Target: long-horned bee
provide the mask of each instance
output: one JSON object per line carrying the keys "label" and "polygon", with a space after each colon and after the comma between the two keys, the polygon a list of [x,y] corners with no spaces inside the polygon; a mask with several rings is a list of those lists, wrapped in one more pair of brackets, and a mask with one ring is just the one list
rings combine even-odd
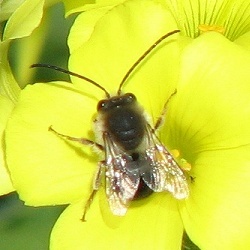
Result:
{"label": "long-horned bee", "polygon": [[189,189],[186,177],[183,171],[167,148],[161,143],[156,134],[157,130],[163,122],[163,118],[166,113],[167,105],[170,99],[176,92],[176,91],[169,97],[164,106],[161,114],[153,127],[149,123],[142,106],[138,103],[134,94],[130,93],[122,94],[121,89],[125,82],[136,67],[156,46],[168,37],[180,31],[174,30],[161,37],[135,62],[125,75],[120,84],[116,95],[112,96],[100,85],[94,81],[84,76],[63,69],[56,66],[43,64],[35,64],[31,67],[45,67],[50,68],[64,72],[87,81],[101,89],[105,92],[106,98],[98,102],[97,109],[97,116],[94,122],[96,129],[96,136],[101,137],[104,143],[100,144],[85,138],[77,138],[62,134],[58,132],[51,127],[49,129],[58,135],[72,141],[77,141],[85,145],[90,145],[94,146],[105,153],[105,159],[99,163],[93,184],[93,190],[86,204],[84,214],[82,219],[85,220],[86,212],[102,182],[105,179],[106,194],[110,208],[113,214],[121,216],[125,215],[131,201],[140,198],[148,196],[153,192],[159,192],[168,191],[177,199],[184,199],[188,197],[189,193]]}

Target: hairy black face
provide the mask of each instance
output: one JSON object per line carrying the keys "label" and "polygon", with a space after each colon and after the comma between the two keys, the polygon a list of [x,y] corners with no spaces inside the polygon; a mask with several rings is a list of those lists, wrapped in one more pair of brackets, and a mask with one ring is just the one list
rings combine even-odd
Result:
{"label": "hairy black face", "polygon": [[142,113],[142,111],[139,107],[135,97],[133,94],[124,94],[126,95],[116,96],[109,99],[100,101],[98,105],[98,111],[104,113],[104,123],[105,129],[116,143],[121,146],[125,150],[134,150],[139,146],[143,139],[145,132],[146,121]]}

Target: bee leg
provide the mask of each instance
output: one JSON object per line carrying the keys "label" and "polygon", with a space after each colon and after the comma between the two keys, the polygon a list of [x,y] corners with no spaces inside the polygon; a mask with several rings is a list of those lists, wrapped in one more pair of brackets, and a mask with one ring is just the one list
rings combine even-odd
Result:
{"label": "bee leg", "polygon": [[176,88],[175,90],[169,97],[164,105],[163,109],[160,116],[159,117],[156,122],[154,127],[153,132],[155,132],[163,123],[165,115],[166,115],[167,109],[168,104],[171,99],[177,92]]}
{"label": "bee leg", "polygon": [[104,161],[102,161],[98,163],[98,169],[95,176],[93,184],[93,189],[85,205],[83,215],[81,219],[84,222],[86,222],[86,214],[89,209],[91,204],[92,204],[94,197],[98,190],[101,184],[101,181],[104,168]]}
{"label": "bee leg", "polygon": [[74,141],[78,142],[84,145],[93,146],[99,150],[102,151],[104,151],[104,147],[101,145],[91,140],[84,138],[79,138],[73,137],[66,135],[60,133],[53,129],[51,125],[48,129],[48,130],[53,132],[54,133],[59,136],[68,139],[66,140]]}
{"label": "bee leg", "polygon": [[98,190],[93,189],[90,196],[89,197],[86,204],[85,205],[83,215],[81,219],[81,221],[86,222],[86,214],[89,209],[91,204],[93,201],[94,197]]}

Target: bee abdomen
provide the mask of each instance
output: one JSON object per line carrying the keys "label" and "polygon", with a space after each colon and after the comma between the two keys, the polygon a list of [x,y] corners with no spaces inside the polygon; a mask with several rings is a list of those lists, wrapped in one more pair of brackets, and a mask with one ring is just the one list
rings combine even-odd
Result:
{"label": "bee abdomen", "polygon": [[133,198],[133,200],[136,200],[148,197],[150,195],[154,192],[153,190],[149,188],[142,178],[140,178],[140,180],[138,188]]}

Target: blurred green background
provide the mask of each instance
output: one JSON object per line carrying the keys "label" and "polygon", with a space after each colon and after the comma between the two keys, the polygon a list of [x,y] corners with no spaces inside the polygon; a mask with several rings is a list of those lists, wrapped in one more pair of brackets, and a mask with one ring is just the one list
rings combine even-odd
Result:
{"label": "blurred green background", "polygon": [[0,250],[45,250],[49,249],[49,236],[55,222],[60,214],[64,208],[63,206],[49,207],[39,207],[39,208],[24,206],[22,202],[18,198],[18,197],[15,193],[1,197],[0,202]]}

